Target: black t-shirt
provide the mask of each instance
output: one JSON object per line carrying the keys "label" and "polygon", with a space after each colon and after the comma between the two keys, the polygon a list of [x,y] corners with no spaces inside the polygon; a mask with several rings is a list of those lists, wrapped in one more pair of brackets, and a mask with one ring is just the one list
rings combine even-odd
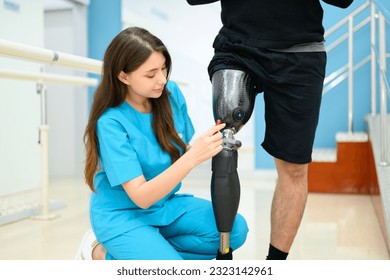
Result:
{"label": "black t-shirt", "polygon": [[[288,48],[300,44],[318,42],[323,42],[324,29],[322,24],[323,16],[323,10],[319,0],[220,0],[221,4],[221,18],[223,26],[219,32],[232,40],[248,45],[265,48],[280,49]],[[348,7],[354,0],[324,0],[326,3],[343,8]],[[188,4],[195,5],[216,2],[216,0],[187,0]]]}

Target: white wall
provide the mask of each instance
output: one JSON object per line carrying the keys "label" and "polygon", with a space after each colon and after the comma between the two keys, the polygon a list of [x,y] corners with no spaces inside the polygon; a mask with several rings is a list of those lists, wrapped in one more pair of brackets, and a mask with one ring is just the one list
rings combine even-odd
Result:
{"label": "white wall", "polygon": [[[81,177],[83,173],[83,168],[84,152],[82,139],[88,116],[88,95],[86,87],[78,87],[66,85],[56,85],[52,84],[48,86],[48,113],[49,135],[49,174],[51,178],[58,177]],[[66,2],[62,5],[58,5],[46,10],[44,16],[45,48],[67,53],[87,57],[87,24],[86,7],[81,4]],[[47,72],[68,75],[86,76],[86,74],[75,71],[74,70],[56,66],[45,66]]]}
{"label": "white wall", "polygon": [[[0,78],[0,92],[1,96],[0,109],[0,184],[0,196],[13,194],[41,187],[41,148],[39,144],[39,127],[41,123],[41,108],[40,97],[36,90],[36,82]],[[87,35],[86,30],[86,8],[83,3],[63,1],[64,5],[58,5],[58,0],[53,1],[33,0],[3,0],[0,6],[0,38],[11,41],[77,55],[86,56]],[[62,85],[47,84],[47,116],[49,128],[49,177],[69,177],[82,176],[84,155],[82,137],[88,116],[87,107],[87,88]],[[86,73],[78,73],[69,69],[13,59],[0,57],[0,68],[39,72],[53,72],[62,74],[84,76]],[[43,12],[48,3],[54,4],[47,12]]]}
{"label": "white wall", "polygon": [[[132,0],[122,0],[123,14],[122,18],[124,27],[133,26],[139,26],[147,29],[158,37],[163,40],[170,52],[173,60],[173,66],[171,79],[187,83],[187,86],[179,85],[185,95],[189,109],[196,131],[196,135],[201,134],[213,124],[211,85],[207,71],[207,67],[213,55],[212,43],[221,26],[220,19],[220,3],[218,2],[209,5],[191,6],[184,0],[150,0],[146,1]],[[243,142],[243,149],[252,149],[254,144],[253,121],[253,117],[237,135],[237,138]]]}
{"label": "white wall", "polygon": [[[32,189],[40,186],[40,147],[38,143],[38,128],[40,124],[40,96],[36,94],[36,82],[5,79],[0,77],[0,149],[0,195],[7,195]],[[3,0],[0,6],[0,38],[7,40],[39,47],[43,47],[43,7],[42,0]],[[39,72],[41,65],[34,63],[0,57],[0,67],[14,70]]]}

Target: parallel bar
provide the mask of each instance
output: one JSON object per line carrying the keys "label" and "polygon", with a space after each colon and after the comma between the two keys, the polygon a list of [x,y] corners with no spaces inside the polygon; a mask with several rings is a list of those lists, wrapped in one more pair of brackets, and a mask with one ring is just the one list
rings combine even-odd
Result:
{"label": "parallel bar", "polygon": [[30,80],[38,82],[51,83],[55,83],[75,85],[84,86],[95,86],[98,84],[98,80],[94,78],[71,76],[55,74],[43,73],[36,73],[30,72],[20,71],[5,69],[0,69],[0,77],[4,78],[8,78],[22,80]]}
{"label": "parallel bar", "polygon": [[91,73],[101,74],[102,66],[102,62],[98,60],[83,57],[64,53],[46,49],[22,44],[0,39],[0,55],[27,60],[31,61],[48,64],[54,64],[71,68]]}

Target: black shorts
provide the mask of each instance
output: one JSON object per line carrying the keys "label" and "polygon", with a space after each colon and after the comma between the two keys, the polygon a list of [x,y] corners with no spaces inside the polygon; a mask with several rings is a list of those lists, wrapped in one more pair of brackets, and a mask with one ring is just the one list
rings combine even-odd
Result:
{"label": "black shorts", "polygon": [[259,89],[263,94],[265,106],[265,122],[266,126],[264,140],[261,146],[273,157],[292,163],[303,164],[311,162],[311,157],[316,128],[318,123],[325,73],[326,61],[326,52],[282,52],[245,45],[238,41],[230,40],[219,33],[214,43],[215,54],[208,68],[210,77],[217,71],[223,69],[235,69],[244,71],[251,75]]}

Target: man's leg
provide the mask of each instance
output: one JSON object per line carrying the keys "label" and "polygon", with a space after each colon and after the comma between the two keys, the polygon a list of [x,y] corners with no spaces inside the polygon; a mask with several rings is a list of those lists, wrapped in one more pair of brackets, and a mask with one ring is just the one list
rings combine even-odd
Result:
{"label": "man's leg", "polygon": [[278,175],[278,178],[273,198],[271,209],[271,244],[273,248],[270,251],[267,259],[283,259],[283,254],[278,254],[278,251],[284,252],[286,259],[291,247],[301,222],[307,200],[308,188],[307,176],[308,172],[308,164],[297,164],[289,163],[275,158],[275,163]]}

